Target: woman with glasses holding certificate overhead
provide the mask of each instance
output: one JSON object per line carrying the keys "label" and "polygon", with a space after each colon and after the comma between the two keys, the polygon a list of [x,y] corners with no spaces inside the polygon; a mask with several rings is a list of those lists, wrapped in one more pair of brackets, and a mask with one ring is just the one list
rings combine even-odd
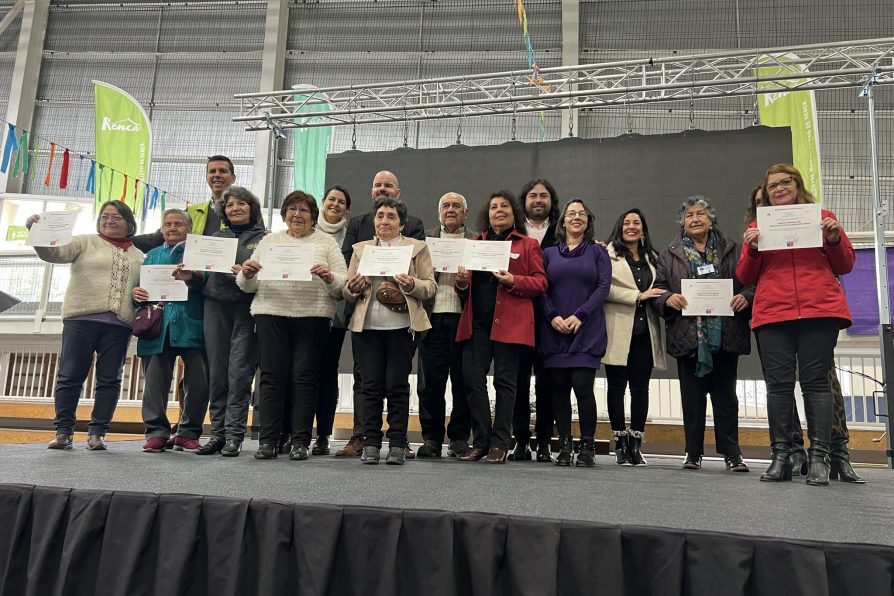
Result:
{"label": "woman with glasses holding certificate overhead", "polygon": [[288,228],[284,231],[269,234],[260,241],[251,258],[244,262],[235,282],[243,291],[256,294],[250,308],[256,324],[260,376],[259,391],[260,429],[259,448],[253,457],[263,460],[276,458],[286,402],[291,402],[291,447],[288,458],[299,461],[307,459],[319,388],[322,349],[336,308],[336,298],[340,295],[346,275],[345,263],[338,245],[330,235],[316,230],[319,211],[314,197],[297,189],[286,196],[281,207],[281,215]]}
{"label": "woman with glasses holding certificate overhead", "polygon": [[[750,224],[743,236],[743,245],[737,271],[743,281],[757,286],[754,303],[752,326],[756,334],[767,387],[767,406],[773,457],[761,480],[778,482],[791,479],[791,461],[795,374],[801,386],[810,441],[807,485],[827,485],[833,470],[836,476],[844,470],[840,461],[830,469],[830,449],[833,414],[833,400],[829,380],[838,331],[851,325],[851,315],[837,277],[853,269],[855,255],[852,245],[833,212],[813,206],[816,200],[805,187],[801,173],[791,164],[780,163],[769,167],[762,182],[771,207],[758,208],[758,221]],[[805,205],[805,214],[810,209],[819,210],[814,242],[807,236],[802,240],[811,247],[761,251],[761,234],[767,235],[770,211],[765,211],[762,225],[761,210]]]}
{"label": "woman with glasses holding certificate overhead", "polygon": [[[717,451],[724,456],[727,469],[736,472],[749,472],[738,443],[738,402],[736,390],[738,356],[750,353],[751,343],[748,323],[754,288],[744,286],[734,274],[739,246],[720,231],[715,210],[708,199],[696,195],[684,201],[677,212],[681,233],[659,256],[654,287],[664,289],[663,293],[653,299],[653,305],[666,322],[667,353],[677,360],[686,445],[686,457],[682,469],[697,470],[701,468],[703,457],[707,393],[711,395]],[[712,288],[721,297],[709,305],[711,292],[703,292],[702,287]]]}

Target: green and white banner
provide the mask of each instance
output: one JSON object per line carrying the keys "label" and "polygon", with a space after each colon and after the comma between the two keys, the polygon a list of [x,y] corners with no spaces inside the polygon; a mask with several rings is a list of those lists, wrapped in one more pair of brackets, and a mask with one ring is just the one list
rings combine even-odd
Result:
{"label": "green and white banner", "polygon": [[[314,196],[317,200],[318,204],[322,204],[326,173],[326,159],[328,155],[332,138],[332,127],[299,128],[294,136],[294,189],[301,190]],[[303,113],[310,113],[328,111],[332,106],[326,101],[318,103],[308,103],[297,111]],[[317,88],[310,85],[296,85],[292,87],[297,92],[294,97],[294,101],[303,101]],[[313,117],[296,118],[296,122],[313,121]],[[327,99],[318,94],[314,99]]]}
{"label": "green and white banner", "polygon": [[[788,80],[769,82],[758,81],[757,89],[774,89],[774,91],[757,95],[757,100],[761,124],[773,127],[791,127],[793,162],[804,178],[806,188],[811,192],[818,202],[822,202],[822,193],[819,144],[814,91],[779,91],[779,85],[790,88],[807,82],[803,77],[794,77]],[[758,78],[786,74],[801,74],[807,69],[804,65],[790,63],[798,59],[796,55],[790,54],[764,55],[760,57],[759,63],[764,65],[756,69]]]}
{"label": "green and white banner", "polygon": [[152,146],[152,137],[149,119],[142,107],[131,95],[116,87],[100,81],[93,81],[95,101],[95,145],[97,169],[96,175],[96,204],[115,199],[123,199],[140,218],[146,181],[150,170]]}

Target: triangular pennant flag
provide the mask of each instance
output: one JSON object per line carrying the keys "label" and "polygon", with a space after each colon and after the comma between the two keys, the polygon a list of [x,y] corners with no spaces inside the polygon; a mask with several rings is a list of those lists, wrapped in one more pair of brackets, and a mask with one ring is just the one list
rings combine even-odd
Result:
{"label": "triangular pennant flag", "polygon": [[0,161],[0,173],[5,174],[9,166],[10,158],[12,152],[17,150],[19,146],[15,131],[15,125],[8,123],[8,131],[2,161]]}
{"label": "triangular pennant flag", "polygon": [[98,171],[96,187],[96,198],[98,202],[103,202],[102,196],[103,178],[104,171],[105,165],[97,162]]}
{"label": "triangular pennant flag", "polygon": [[124,180],[122,186],[122,193],[119,199],[120,201],[125,203],[126,205],[126,197],[128,181],[128,177],[125,173],[124,176]]}
{"label": "triangular pennant flag", "polygon": [[28,131],[23,131],[19,143],[22,149],[20,152],[22,156],[22,174],[27,173],[31,164],[31,159],[30,161],[29,156],[28,145],[29,147]]}
{"label": "triangular pennant flag", "polygon": [[80,191],[81,172],[83,169],[83,163],[85,158],[84,155],[79,153],[78,171],[76,177],[76,191]]}
{"label": "triangular pennant flag", "polygon": [[70,151],[66,148],[63,154],[62,166],[60,171],[59,188],[62,189],[66,189],[68,185],[69,170],[70,164]]}
{"label": "triangular pennant flag", "polygon": [[160,201],[161,203],[161,209],[163,212],[166,208],[166,191],[163,191],[161,197]]}
{"label": "triangular pennant flag", "polygon": [[154,189],[152,197],[150,203],[150,208],[154,210],[156,208],[159,198],[159,190],[157,187],[153,187]]}
{"label": "triangular pennant flag", "polygon": [[43,184],[49,188],[50,183],[52,170],[55,151],[56,144],[53,142],[51,142],[48,164],[47,172]]}
{"label": "triangular pennant flag", "polygon": [[34,144],[31,151],[31,156],[30,179],[32,181],[36,180],[38,173],[38,156],[41,142],[41,138],[35,135],[34,140]]}

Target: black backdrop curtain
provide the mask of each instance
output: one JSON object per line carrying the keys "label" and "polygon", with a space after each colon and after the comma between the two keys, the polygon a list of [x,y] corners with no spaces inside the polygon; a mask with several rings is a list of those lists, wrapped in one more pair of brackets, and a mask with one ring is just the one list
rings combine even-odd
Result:
{"label": "black backdrop curtain", "polygon": [[297,504],[192,495],[115,492],[0,484],[0,595],[206,595],[224,596],[297,594],[318,595],[586,595],[736,595],[740,594],[891,595],[894,578],[894,547],[810,542],[489,514]]}

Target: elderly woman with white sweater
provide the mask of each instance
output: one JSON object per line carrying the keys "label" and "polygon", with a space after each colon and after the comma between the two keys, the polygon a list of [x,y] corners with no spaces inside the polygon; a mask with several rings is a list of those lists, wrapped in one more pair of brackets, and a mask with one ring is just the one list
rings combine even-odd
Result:
{"label": "elderly woman with white sweater", "polygon": [[[259,244],[251,258],[244,262],[236,281],[243,291],[256,294],[250,310],[256,321],[260,375],[259,393],[260,437],[255,459],[274,459],[276,455],[286,399],[291,402],[291,441],[290,460],[307,460],[319,388],[322,351],[320,347],[325,341],[346,276],[346,266],[339,247],[331,236],[315,230],[319,209],[313,196],[298,190],[286,195],[280,213],[288,227],[286,231],[268,234]],[[313,246],[312,281],[257,280],[266,247],[272,244],[293,244],[297,247]]]}
{"label": "elderly woman with white sweater", "polygon": [[[106,448],[104,438],[114,413],[120,393],[122,370],[131,336],[134,313],[131,292],[137,283],[144,255],[130,241],[136,230],[136,221],[130,208],[121,201],[109,201],[100,206],[96,235],[77,235],[67,246],[35,248],[38,257],[49,263],[69,263],[71,276],[64,296],[62,344],[54,396],[56,437],[47,447],[53,449],[72,449],[78,399],[96,353],[94,404],[89,425],[87,449],[102,450]],[[41,218],[34,214],[25,222],[28,228]]]}

